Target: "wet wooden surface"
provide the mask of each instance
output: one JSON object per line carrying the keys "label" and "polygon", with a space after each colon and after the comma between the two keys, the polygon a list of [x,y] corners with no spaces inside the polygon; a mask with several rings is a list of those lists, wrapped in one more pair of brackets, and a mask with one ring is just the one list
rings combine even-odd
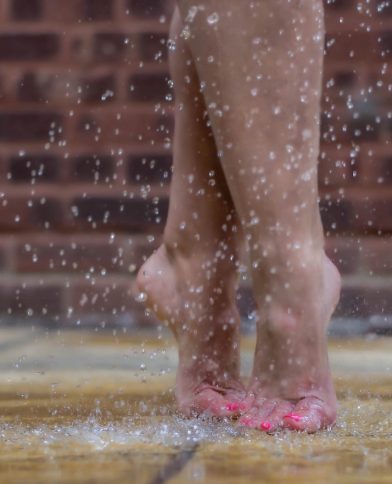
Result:
{"label": "wet wooden surface", "polygon": [[[0,433],[0,482],[68,482],[205,483],[298,482],[327,483],[392,483],[392,339],[374,338],[369,339],[331,341],[331,360],[340,403],[340,414],[336,429],[311,436],[284,432],[270,436],[255,431],[239,429],[235,422],[206,422],[182,419],[175,414],[173,392],[176,352],[171,340],[155,332],[132,335],[107,333],[59,332],[0,330]],[[243,341],[243,370],[245,375],[250,369],[253,345],[252,337]]]}

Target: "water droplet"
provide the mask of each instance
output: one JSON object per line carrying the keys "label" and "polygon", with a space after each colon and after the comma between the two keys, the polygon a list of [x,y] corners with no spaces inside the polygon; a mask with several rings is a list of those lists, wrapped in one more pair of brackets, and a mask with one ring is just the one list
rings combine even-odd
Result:
{"label": "water droplet", "polygon": [[147,294],[143,292],[141,292],[137,295],[136,300],[138,302],[145,302],[147,299]]}
{"label": "water droplet", "polygon": [[193,22],[198,12],[199,8],[196,6],[191,6],[189,10],[186,18],[186,22]]}
{"label": "water droplet", "polygon": [[269,159],[271,160],[275,160],[276,158],[276,153],[272,151],[269,153]]}
{"label": "water droplet", "polygon": [[174,40],[170,39],[169,39],[167,43],[168,49],[170,51],[175,51],[176,47],[176,42]]}
{"label": "water droplet", "polygon": [[101,99],[103,101],[105,101],[110,98],[114,96],[114,92],[110,90],[106,90],[104,94],[102,94]]}
{"label": "water droplet", "polygon": [[189,39],[191,35],[189,26],[187,25],[185,25],[180,35],[183,39],[187,40]]}
{"label": "water droplet", "polygon": [[213,13],[207,17],[207,23],[210,25],[214,25],[218,23],[219,21],[219,17],[218,13],[215,12]]}
{"label": "water droplet", "polygon": [[281,107],[277,106],[276,105],[273,109],[273,114],[275,115],[279,115],[281,112]]}

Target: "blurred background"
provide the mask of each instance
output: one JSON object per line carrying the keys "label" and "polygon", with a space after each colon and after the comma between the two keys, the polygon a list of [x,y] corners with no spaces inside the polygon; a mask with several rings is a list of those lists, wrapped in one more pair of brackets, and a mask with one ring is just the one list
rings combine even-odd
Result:
{"label": "blurred background", "polygon": [[[173,4],[173,0],[0,0],[0,324],[72,328],[138,328],[154,324],[135,300],[132,285],[137,268],[159,243],[168,207],[168,193],[171,175],[171,138],[173,130],[172,91],[170,87],[167,60],[167,36]],[[320,165],[320,202],[327,239],[327,251],[344,275],[343,295],[335,316],[333,331],[341,334],[392,331],[392,2],[376,0],[325,0],[327,28]],[[253,307],[245,276],[237,298],[246,324],[251,327]]]}

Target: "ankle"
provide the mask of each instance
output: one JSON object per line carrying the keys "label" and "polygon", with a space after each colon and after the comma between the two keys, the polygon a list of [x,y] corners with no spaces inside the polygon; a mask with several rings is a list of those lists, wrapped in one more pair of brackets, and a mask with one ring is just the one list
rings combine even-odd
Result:
{"label": "ankle", "polygon": [[282,300],[296,298],[300,300],[304,298],[312,300],[319,300],[323,293],[326,284],[329,284],[329,279],[341,279],[335,267],[325,254],[324,250],[306,251],[299,250],[288,252],[284,257],[267,257],[262,263],[253,265],[252,272],[254,287],[257,292],[264,295],[266,302],[274,300]]}
{"label": "ankle", "polygon": [[319,320],[328,322],[339,299],[341,287],[341,278],[337,269],[323,251],[321,254],[314,254],[314,259],[307,259],[306,263],[296,265],[292,264],[290,271],[281,273],[277,272],[270,277],[267,283],[263,281],[263,288],[255,291],[261,296],[256,298],[258,306],[263,309],[263,322],[277,327],[279,332],[284,331],[288,333],[296,331],[298,324],[302,325],[305,318],[315,323]]}
{"label": "ankle", "polygon": [[317,275],[322,275],[326,257],[325,252],[321,244],[316,245],[311,242],[306,244],[301,244],[289,243],[285,244],[268,242],[259,245],[260,249],[253,251],[251,269],[254,282],[258,287],[259,283],[263,286],[274,286],[288,282],[293,278],[298,281],[300,277],[305,277],[305,281],[313,277],[313,282]]}
{"label": "ankle", "polygon": [[236,255],[230,244],[223,240],[219,240],[215,243],[205,247],[201,244],[194,244],[186,245],[183,240],[175,240],[165,235],[160,250],[162,250],[168,260],[178,275],[182,275],[189,280],[195,279],[209,281],[210,286],[218,285],[227,286],[231,289],[236,283],[237,276]]}

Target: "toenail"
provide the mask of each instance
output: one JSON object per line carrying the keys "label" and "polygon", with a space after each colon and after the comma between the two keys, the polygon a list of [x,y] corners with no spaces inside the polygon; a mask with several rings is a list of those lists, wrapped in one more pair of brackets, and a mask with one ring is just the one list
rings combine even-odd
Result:
{"label": "toenail", "polygon": [[238,403],[232,402],[230,402],[226,404],[226,410],[231,411],[238,411],[240,409],[240,405]]}
{"label": "toenail", "polygon": [[267,431],[271,429],[272,426],[270,422],[265,421],[260,424],[260,429],[265,430]]}
{"label": "toenail", "polygon": [[295,421],[301,421],[303,417],[296,414],[287,414],[289,415],[285,415],[284,418],[289,418]]}

